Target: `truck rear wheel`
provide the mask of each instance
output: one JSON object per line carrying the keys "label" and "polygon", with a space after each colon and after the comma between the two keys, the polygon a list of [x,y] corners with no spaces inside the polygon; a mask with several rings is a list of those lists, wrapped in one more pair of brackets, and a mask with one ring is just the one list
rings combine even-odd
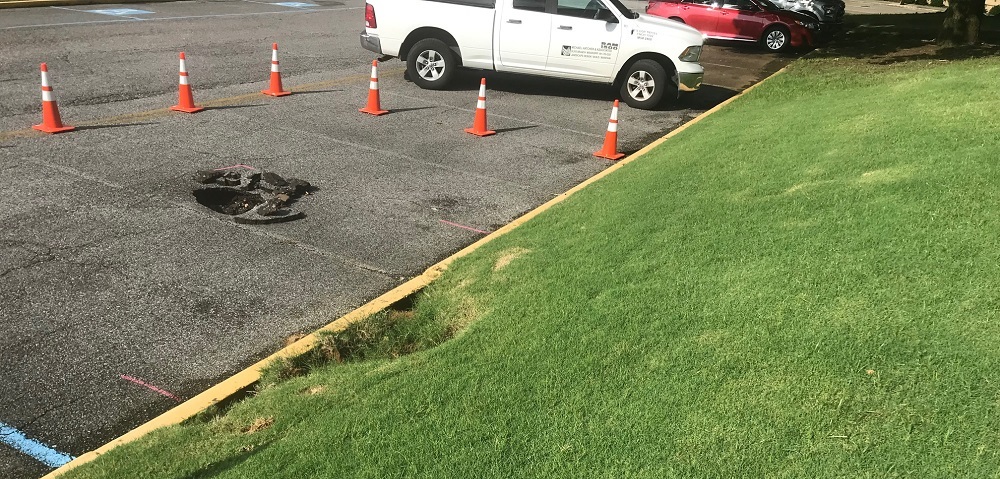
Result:
{"label": "truck rear wheel", "polygon": [[457,65],[457,61],[453,52],[447,44],[437,38],[429,38],[418,41],[410,49],[407,56],[407,72],[409,79],[422,88],[436,90],[445,88],[453,77]]}
{"label": "truck rear wheel", "polygon": [[627,105],[639,109],[652,109],[659,104],[669,86],[668,76],[662,65],[655,61],[647,59],[642,59],[631,65],[620,87],[620,95]]}

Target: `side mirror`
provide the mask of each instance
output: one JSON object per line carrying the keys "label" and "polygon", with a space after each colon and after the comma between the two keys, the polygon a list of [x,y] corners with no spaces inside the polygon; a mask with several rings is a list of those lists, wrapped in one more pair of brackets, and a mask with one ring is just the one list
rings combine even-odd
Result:
{"label": "side mirror", "polygon": [[602,9],[600,11],[599,9],[595,20],[601,20],[605,21],[609,23],[619,23],[617,18],[610,10]]}

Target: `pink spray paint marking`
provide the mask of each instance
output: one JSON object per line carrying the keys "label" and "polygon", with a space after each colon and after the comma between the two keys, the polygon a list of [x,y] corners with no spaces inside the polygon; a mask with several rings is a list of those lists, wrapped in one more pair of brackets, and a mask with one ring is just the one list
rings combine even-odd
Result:
{"label": "pink spray paint marking", "polygon": [[247,165],[241,164],[237,164],[231,166],[220,168],[215,169],[215,171],[221,171],[233,169],[238,168],[243,168],[253,170],[257,170],[257,168]]}
{"label": "pink spray paint marking", "polygon": [[485,231],[470,227],[455,223],[447,221],[442,219],[443,220],[438,220],[442,223],[463,229],[470,231],[476,232],[482,234],[490,234],[490,231]]}
{"label": "pink spray paint marking", "polygon": [[157,393],[174,400],[177,402],[183,402],[183,400],[167,391],[153,385],[147,383],[141,380],[124,374],[120,374],[120,378],[133,383],[147,388]]}

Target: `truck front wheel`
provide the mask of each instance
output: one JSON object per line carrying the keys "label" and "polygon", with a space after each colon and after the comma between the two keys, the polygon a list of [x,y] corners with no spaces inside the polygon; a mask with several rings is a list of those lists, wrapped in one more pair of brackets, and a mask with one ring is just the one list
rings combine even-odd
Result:
{"label": "truck front wheel", "polygon": [[435,38],[428,38],[419,41],[410,48],[407,57],[407,72],[409,79],[422,88],[426,89],[439,90],[445,88],[453,77],[457,64],[455,56],[451,49],[442,41]]}
{"label": "truck front wheel", "polygon": [[666,71],[658,62],[647,59],[642,59],[631,65],[620,87],[620,95],[627,105],[639,109],[652,109],[659,104],[670,85]]}

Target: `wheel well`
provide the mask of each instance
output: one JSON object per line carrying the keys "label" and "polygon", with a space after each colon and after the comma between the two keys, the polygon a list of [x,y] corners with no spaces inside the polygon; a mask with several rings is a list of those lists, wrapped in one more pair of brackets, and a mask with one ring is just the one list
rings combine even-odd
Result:
{"label": "wheel well", "polygon": [[791,33],[789,27],[782,23],[776,22],[766,26],[763,30],[762,37],[763,39],[763,34],[773,29],[778,29],[783,31],[787,33]]}
{"label": "wheel well", "polygon": [[623,64],[614,81],[614,85],[619,85],[624,79],[627,74],[629,69],[632,65],[640,60],[649,59],[659,63],[671,78],[676,71],[676,69],[672,61],[664,55],[651,52],[644,52],[635,55]]}
{"label": "wheel well", "polygon": [[681,23],[685,23],[683,19],[679,17],[674,16],[667,18]]}
{"label": "wheel well", "polygon": [[412,46],[419,41],[428,38],[435,38],[440,40],[449,46],[454,53],[460,66],[462,62],[461,53],[457,42],[451,34],[439,28],[429,27],[421,27],[411,32],[406,38],[402,44],[400,49],[399,58],[405,61]]}

